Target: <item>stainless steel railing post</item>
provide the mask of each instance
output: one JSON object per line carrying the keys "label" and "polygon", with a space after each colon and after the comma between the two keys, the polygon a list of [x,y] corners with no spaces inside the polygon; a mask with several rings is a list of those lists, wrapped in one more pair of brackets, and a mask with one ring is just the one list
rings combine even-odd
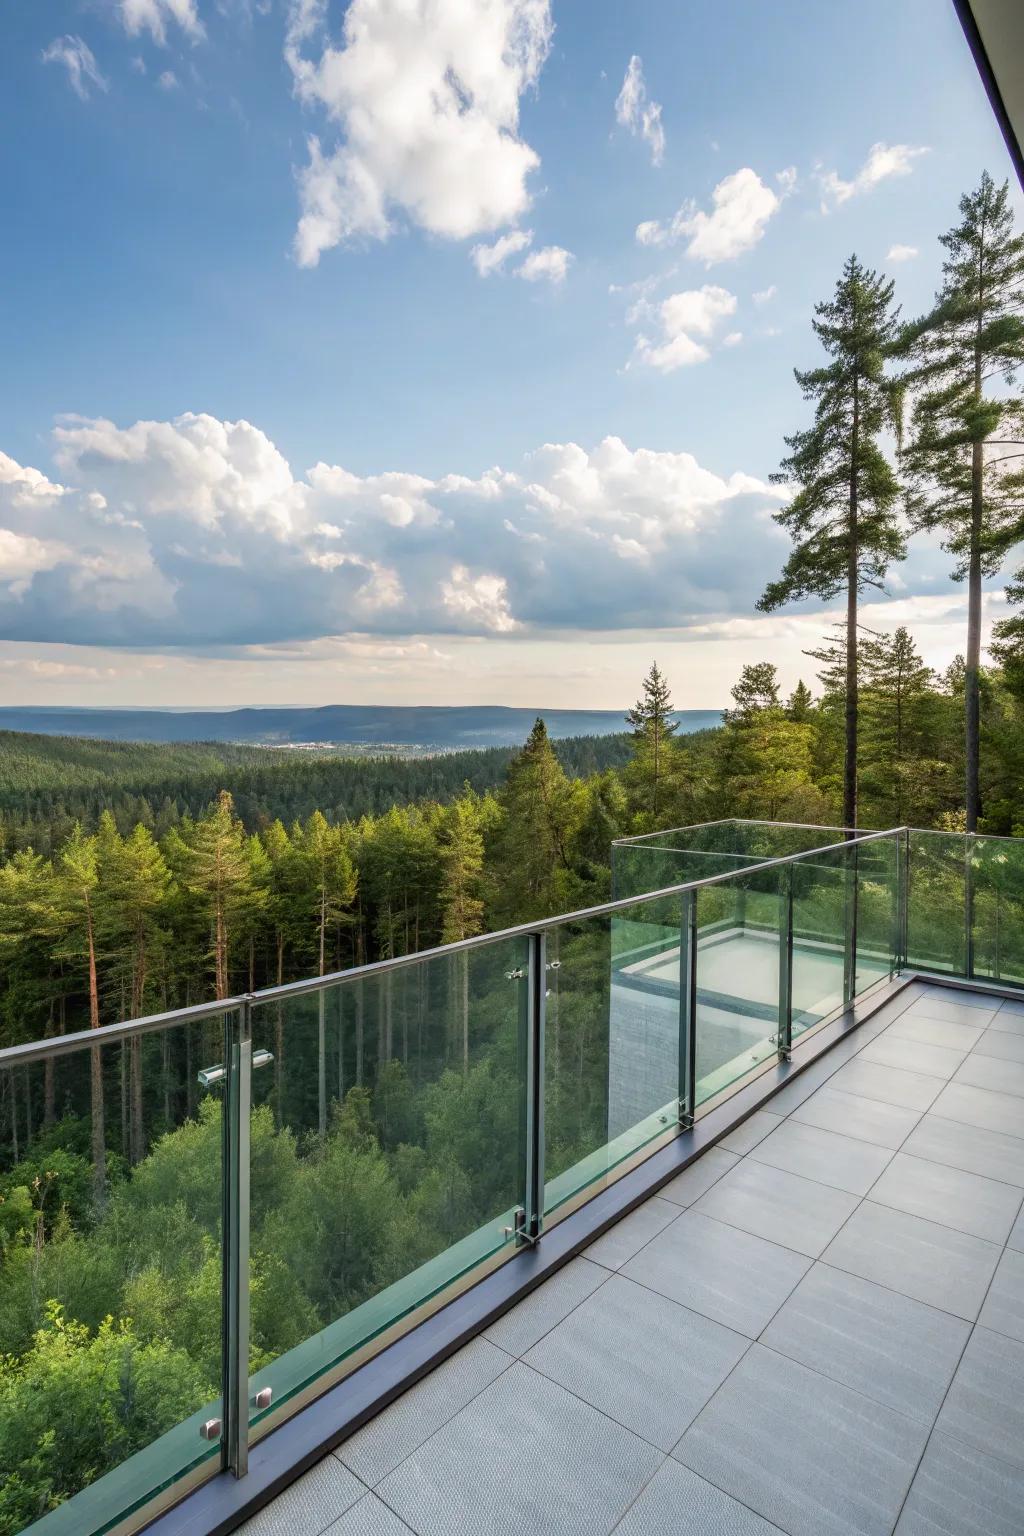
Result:
{"label": "stainless steel railing post", "polygon": [[243,997],[238,1008],[227,1016],[225,1061],[227,1068],[223,1109],[223,1205],[222,1236],[223,1376],[224,1422],[222,1441],[222,1464],[238,1478],[248,1471],[248,1398],[250,1319],[249,1289],[250,1201],[250,1130],[252,1058],[251,997]]}
{"label": "stainless steel railing post", "polygon": [[697,1033],[697,891],[690,889],[682,893],[680,919],[679,979],[679,1124],[684,1129],[691,1129],[694,1123],[696,1107],[697,1066],[696,1055]]}
{"label": "stainless steel railing post", "polygon": [[780,1060],[788,1060],[791,1054],[792,1042],[792,986],[794,931],[793,888],[793,865],[785,865],[780,875],[779,900],[779,1005],[777,1046]]}

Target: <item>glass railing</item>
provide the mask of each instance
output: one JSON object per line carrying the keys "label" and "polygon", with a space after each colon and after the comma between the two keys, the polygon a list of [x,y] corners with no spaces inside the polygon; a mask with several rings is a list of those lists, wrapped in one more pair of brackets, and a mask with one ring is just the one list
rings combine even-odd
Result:
{"label": "glass railing", "polygon": [[855,836],[836,829],[726,822],[629,844],[624,865],[616,852],[617,899],[594,909],[206,1007],[0,1051],[0,1299],[0,1536],[28,1528],[84,1536],[141,1523],[196,1483],[221,1471],[244,1476],[250,1445],[360,1363],[551,1227],[875,987],[904,967],[1024,982],[1024,844],[899,830]]}

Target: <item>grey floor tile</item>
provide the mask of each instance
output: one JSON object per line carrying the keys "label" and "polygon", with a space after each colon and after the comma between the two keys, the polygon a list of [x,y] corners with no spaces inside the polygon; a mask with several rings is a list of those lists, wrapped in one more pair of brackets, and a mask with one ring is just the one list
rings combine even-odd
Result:
{"label": "grey floor tile", "polygon": [[756,1343],[673,1451],[674,1457],[793,1536],[889,1536],[926,1440],[928,1428]]}
{"label": "grey floor tile", "polygon": [[991,1057],[1014,1062],[1024,1062],[1024,1034],[1013,1034],[993,1028],[988,1028],[974,1049],[973,1055]]}
{"label": "grey floor tile", "polygon": [[830,1086],[821,1090],[793,1113],[793,1119],[892,1150],[898,1149],[921,1116],[917,1111],[839,1091]]}
{"label": "grey floor tile", "polygon": [[962,1062],[966,1052],[895,1037],[887,1032],[863,1048],[859,1058],[900,1069],[918,1072],[948,1080]]}
{"label": "grey floor tile", "polygon": [[509,1365],[509,1355],[481,1337],[474,1340],[411,1388],[339,1447],[335,1454],[368,1486],[373,1487],[433,1433],[456,1414],[480,1391]]}
{"label": "grey floor tile", "polygon": [[318,1536],[367,1493],[365,1486],[333,1456],[328,1455],[286,1489],[240,1528],[238,1536]]}
{"label": "grey floor tile", "polygon": [[1024,1147],[1020,1138],[942,1118],[928,1112],[901,1148],[905,1153],[957,1167],[1024,1188]]}
{"label": "grey floor tile", "polygon": [[928,1109],[941,1089],[941,1080],[924,1074],[888,1067],[866,1060],[860,1055],[839,1070],[830,1083],[830,1087],[838,1091],[920,1111]]}
{"label": "grey floor tile", "polygon": [[873,1185],[893,1155],[889,1150],[809,1125],[794,1118],[785,1121],[749,1154],[752,1159],[801,1175],[854,1194],[865,1195]]}
{"label": "grey floor tile", "polygon": [[659,1196],[681,1207],[687,1207],[695,1202],[720,1178],[739,1161],[738,1155],[716,1146],[705,1153],[681,1173],[660,1189]]}
{"label": "grey floor tile", "polygon": [[372,1493],[368,1493],[325,1532],[323,1536],[409,1536],[410,1528]]}
{"label": "grey floor tile", "polygon": [[971,1049],[984,1033],[984,1015],[980,1015],[977,1010],[964,1009],[964,1015],[973,1013],[978,1022],[971,1027],[965,1022],[931,1017],[925,1012],[919,1012],[917,1004],[892,1025],[887,1032],[887,1038],[905,1038],[928,1044],[964,1051]]}
{"label": "grey floor tile", "polygon": [[1024,1251],[1024,1210],[1023,1208],[1015,1223],[1008,1240],[1008,1246],[1016,1251]]}
{"label": "grey floor tile", "polygon": [[608,1278],[608,1271],[579,1256],[565,1266],[486,1330],[484,1337],[512,1356],[522,1355],[594,1290]]}
{"label": "grey floor tile", "polygon": [[[953,1084],[959,1083],[1019,1097],[1024,1097],[1024,1061],[1017,1061],[1000,1058],[974,1051],[966,1059],[953,1078]],[[1003,1039],[1016,1041],[1017,1037],[1003,1035]],[[1024,1106],[1022,1104],[1020,1118],[1024,1123]]]}
{"label": "grey floor tile", "polygon": [[967,1002],[951,994],[946,1000],[930,994],[915,1001],[900,1022],[909,1016],[929,1018],[975,1028],[984,1028],[999,1009],[990,999],[987,1007],[979,1006],[976,997]]}
{"label": "grey floor tile", "polygon": [[621,1276],[614,1276],[531,1350],[524,1362],[667,1453],[749,1347],[749,1339]]}
{"label": "grey floor tile", "polygon": [[679,1205],[654,1196],[620,1220],[586,1249],[587,1259],[611,1270],[617,1270],[645,1246],[661,1230],[680,1215]]}
{"label": "grey floor tile", "polygon": [[1024,1344],[977,1326],[971,1337],[937,1422],[937,1427],[986,1453],[1024,1466]]}
{"label": "grey floor tile", "polygon": [[1020,1208],[1021,1194],[1016,1187],[966,1171],[898,1152],[871,1191],[872,1202],[911,1213],[998,1244],[1005,1243]]}
{"label": "grey floor tile", "polygon": [[[768,1107],[771,1112],[784,1116],[789,1114],[813,1094],[838,1071],[843,1062],[836,1059],[837,1046],[824,1057],[807,1068],[768,1101]],[[853,1036],[851,1042],[857,1039]]]}
{"label": "grey floor tile", "polygon": [[991,1021],[988,1027],[994,1031],[1018,1035],[1024,1035],[1024,1010],[1019,1006],[1005,1002]]}
{"label": "grey floor tile", "polygon": [[782,1123],[784,1116],[768,1111],[757,1111],[745,1121],[718,1145],[738,1155],[749,1153],[756,1146],[774,1129]]}
{"label": "grey floor tile", "polygon": [[1016,997],[1003,999],[999,1006],[999,1012],[1007,1014],[1024,1014],[1024,996]]}
{"label": "grey floor tile", "polygon": [[999,1246],[913,1215],[864,1201],[823,1255],[825,1262],[970,1321],[976,1319],[1000,1254]]}
{"label": "grey floor tile", "polygon": [[762,1335],[760,1342],[893,1409],[931,1425],[955,1371],[970,1330],[970,1324],[886,1288],[819,1263],[811,1269]]}
{"label": "grey floor tile", "polygon": [[624,1269],[623,1273],[644,1285],[751,1338],[758,1335],[809,1267],[810,1260],[796,1253],[690,1209],[664,1231]]}
{"label": "grey floor tile", "polygon": [[1013,1136],[1024,1138],[1024,1107],[1015,1095],[950,1082],[935,1101],[932,1111],[936,1116]]}
{"label": "grey floor tile", "polygon": [[523,1536],[523,1532],[541,1530],[554,1536],[606,1536],[662,1463],[661,1452],[518,1361],[419,1449],[380,1485],[378,1493],[419,1536],[450,1536],[454,1532],[485,1536]]}
{"label": "grey floor tile", "polygon": [[1021,1536],[1024,1504],[1024,1470],[984,1454],[937,1430],[931,1438],[897,1526],[895,1536]]}
{"label": "grey floor tile", "polygon": [[998,1266],[979,1318],[979,1325],[1024,1343],[1024,1253],[1007,1248]]}
{"label": "grey floor tile", "polygon": [[970,991],[930,984],[925,986],[917,1001],[938,1001],[956,1004],[964,1007],[973,1008],[981,1012],[990,1013],[999,1006],[998,999],[987,993],[977,993]]}
{"label": "grey floor tile", "polygon": [[857,1204],[855,1196],[746,1158],[705,1195],[695,1208],[703,1213],[811,1257],[818,1257]]}
{"label": "grey floor tile", "polygon": [[659,1470],[615,1529],[614,1536],[692,1536],[778,1536],[778,1529],[678,1462],[670,1458]]}

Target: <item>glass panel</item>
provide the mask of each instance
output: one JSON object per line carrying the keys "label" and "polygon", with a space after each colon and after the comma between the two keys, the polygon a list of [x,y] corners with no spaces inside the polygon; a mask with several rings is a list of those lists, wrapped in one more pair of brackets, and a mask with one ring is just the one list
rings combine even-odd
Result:
{"label": "glass panel", "polygon": [[780,948],[780,870],[772,869],[741,875],[697,891],[697,1104],[702,1103],[777,1054]]}
{"label": "glass panel", "polygon": [[856,978],[854,991],[858,995],[879,981],[890,978],[895,968],[898,925],[898,838],[894,836],[856,845],[856,861],[858,885]]}
{"label": "glass panel", "polygon": [[1024,985],[1024,840],[980,837],[970,841],[973,885],[973,947],[974,975],[1005,983]]}
{"label": "glass panel", "polygon": [[637,896],[674,885],[736,871],[749,865],[840,842],[844,836],[842,828],[794,826],[779,823],[728,820],[649,834],[645,837],[612,844],[613,891],[617,898]]}
{"label": "glass panel", "polygon": [[965,835],[912,831],[909,836],[908,905],[908,964],[913,968],[964,975],[966,962],[965,927]]}
{"label": "glass panel", "polygon": [[640,903],[617,914],[558,925],[547,933],[547,957],[550,967],[546,1014],[545,1073],[546,1211],[552,1211],[678,1122],[680,1005],[679,985],[681,898],[676,896]]}
{"label": "glass panel", "polygon": [[224,1061],[223,1016],[137,1036],[131,1042],[84,1050],[0,1074],[0,1357],[0,1441],[3,1469],[0,1485],[0,1529],[13,1532],[39,1519],[38,1531],[75,1536],[107,1529],[164,1489],[220,1469],[220,1444],[200,1437],[200,1426],[221,1414],[221,1228],[222,1168],[220,1093],[200,1087],[198,1071]]}
{"label": "glass panel", "polygon": [[524,1200],[525,1035],[528,945],[522,940],[503,940],[253,1008],[253,1045],[274,1058],[254,1070],[251,1169],[251,1363],[254,1390],[273,1388],[273,1410],[463,1275],[512,1246],[515,1210]]}
{"label": "glass panel", "polygon": [[794,1041],[809,1028],[843,1007],[844,998],[845,939],[848,908],[851,896],[849,872],[852,868],[849,847],[844,847],[792,864],[794,923],[792,994],[792,1032]]}

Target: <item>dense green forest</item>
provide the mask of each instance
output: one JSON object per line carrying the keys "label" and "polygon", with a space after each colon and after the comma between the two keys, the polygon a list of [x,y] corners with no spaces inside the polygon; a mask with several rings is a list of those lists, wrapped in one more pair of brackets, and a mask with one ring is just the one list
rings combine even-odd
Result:
{"label": "dense green forest", "polygon": [[[623,737],[552,744],[540,720],[521,750],[357,761],[217,746],[154,747],[8,736],[0,740],[0,1045],[15,1045],[419,950],[600,901],[611,893],[610,846],[616,836],[731,817],[1024,836],[1024,574],[1007,587],[1013,608],[997,627],[991,668],[980,663],[981,577],[996,574],[1024,531],[1023,416],[1014,369],[1024,361],[1024,242],[1013,233],[1006,192],[985,176],[947,236],[935,308],[908,324],[897,315],[892,284],[851,259],[812,323],[826,362],[796,375],[813,423],[790,438],[779,475],[797,489],[778,519],[794,540],[790,560],[760,598],[767,611],[799,598],[845,598],[846,618],[808,657],[813,683],[784,696],[768,661],[743,668],[721,729],[680,737],[666,679],[652,666]],[[10,1536],[217,1397],[220,1371],[220,1103],[198,1072],[224,1058],[223,1030],[217,1020],[181,1025],[0,1074],[0,1533]],[[341,1318],[358,1331],[361,1306],[460,1242],[490,1252],[520,1197],[523,943],[509,940],[255,1010],[254,1039],[273,1059],[254,1076],[251,1363],[255,1371]],[[565,924],[548,998],[545,1091],[546,1173],[558,1177],[604,1146],[610,1134],[610,923]],[[874,633],[860,598],[900,562],[917,530],[939,530],[969,595],[964,657],[936,676],[905,631]],[[963,843],[955,873],[925,861],[914,888],[915,911],[963,917]],[[998,954],[1000,922],[1019,926],[1024,891],[1014,862],[1002,858],[986,893]],[[884,882],[864,873],[864,910],[889,921]],[[843,911],[838,883],[828,921],[838,933]]]}

